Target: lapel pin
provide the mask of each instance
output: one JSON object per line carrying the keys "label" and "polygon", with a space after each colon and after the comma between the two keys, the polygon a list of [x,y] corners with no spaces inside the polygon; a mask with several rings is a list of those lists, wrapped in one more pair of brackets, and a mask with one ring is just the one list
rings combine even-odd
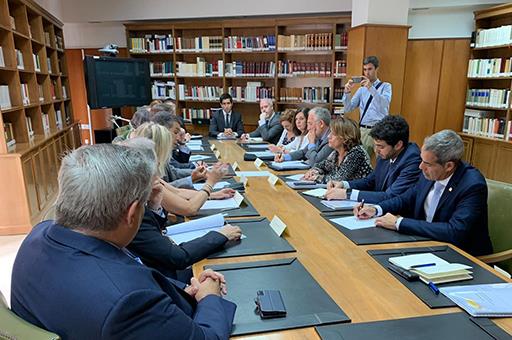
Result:
{"label": "lapel pin", "polygon": [[448,189],[450,193],[451,191],[452,193],[453,188],[451,187]]}

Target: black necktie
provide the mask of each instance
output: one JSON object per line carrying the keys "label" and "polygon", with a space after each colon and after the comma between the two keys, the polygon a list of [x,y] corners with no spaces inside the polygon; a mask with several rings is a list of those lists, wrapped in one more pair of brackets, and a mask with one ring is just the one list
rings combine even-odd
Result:
{"label": "black necktie", "polygon": [[228,113],[227,112],[225,122],[225,126],[226,128],[230,128],[230,114]]}

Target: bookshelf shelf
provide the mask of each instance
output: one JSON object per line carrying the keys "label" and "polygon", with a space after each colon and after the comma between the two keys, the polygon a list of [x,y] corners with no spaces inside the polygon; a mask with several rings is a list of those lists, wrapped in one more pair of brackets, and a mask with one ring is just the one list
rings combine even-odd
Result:
{"label": "bookshelf shelf", "polygon": [[333,54],[333,50],[292,50],[287,51],[279,50],[278,52],[279,54],[296,55],[331,55]]}
{"label": "bookshelf shelf", "polygon": [[12,30],[12,32],[14,35],[15,36],[25,40],[31,40],[30,37],[18,31],[14,30]]}
{"label": "bookshelf shelf", "polygon": [[499,45],[488,46],[482,47],[475,47],[471,49],[474,51],[491,50],[496,49],[511,48],[512,46],[512,44],[501,44]]}
{"label": "bookshelf shelf", "polygon": [[466,105],[466,108],[472,109],[483,110],[487,110],[502,111],[506,111],[509,109],[505,108],[494,107],[484,106],[470,105]]}
{"label": "bookshelf shelf", "polygon": [[508,81],[512,80],[512,76],[499,76],[495,77],[469,77],[466,79],[471,80],[510,80]]}

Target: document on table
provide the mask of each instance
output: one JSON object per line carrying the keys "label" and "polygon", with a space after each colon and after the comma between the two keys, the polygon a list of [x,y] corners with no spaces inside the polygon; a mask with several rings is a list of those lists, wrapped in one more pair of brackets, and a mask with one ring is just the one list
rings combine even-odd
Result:
{"label": "document on table", "polygon": [[240,193],[236,192],[234,196],[234,197],[221,200],[210,200],[206,201],[200,209],[200,210],[223,209],[229,209],[238,208],[242,202],[244,198],[243,197]]}
{"label": "document on table", "polygon": [[512,283],[499,283],[497,284],[485,284],[477,285],[455,286],[440,288],[440,291],[460,307],[468,312],[473,317],[512,317]]}
{"label": "document on table", "polygon": [[263,142],[263,138],[259,137],[249,137],[247,141],[249,143],[259,143]]}
{"label": "document on table", "polygon": [[317,183],[313,181],[286,181],[285,183],[290,187],[296,189],[307,189],[324,188],[324,190],[327,186],[327,184],[319,183]]}
{"label": "document on table", "polygon": [[286,179],[294,181],[299,181],[303,178],[305,174],[297,174],[295,175],[291,175],[286,177]]}
{"label": "document on table", "polygon": [[267,144],[255,144],[253,145],[248,145],[247,147],[250,149],[268,149],[269,145]]}
{"label": "document on table", "polygon": [[250,152],[245,152],[248,154],[253,155],[259,158],[266,157],[273,157],[274,155],[275,154],[269,151],[258,151],[252,152],[252,151]]}
{"label": "document on table", "polygon": [[192,151],[204,151],[204,149],[201,144],[190,144],[192,145],[187,145],[188,148]]}
{"label": "document on table", "polygon": [[193,162],[199,161],[211,158],[210,156],[202,155],[193,155],[192,156],[191,155],[189,159],[192,163]]}
{"label": "document on table", "polygon": [[415,267],[419,268],[427,265],[432,266],[445,266],[450,264],[443,259],[431,253],[422,253],[420,254],[415,254],[402,256],[398,256],[389,258],[389,262],[395,265],[404,269],[409,270]]}
{"label": "document on table", "polygon": [[270,172],[266,171],[237,171],[239,172],[235,172],[236,176],[241,177],[268,177],[270,174]]}
{"label": "document on table", "polygon": [[310,165],[302,161],[291,161],[277,162],[273,161],[270,165],[272,167],[279,170],[294,169],[309,169]]}
{"label": "document on table", "polygon": [[[219,181],[221,182],[218,182],[214,185],[213,189],[216,190],[222,189],[230,185],[230,183],[225,181]],[[199,190],[203,188],[204,184],[205,183],[195,183],[197,184],[193,184],[193,186],[195,190]]]}
{"label": "document on table", "polygon": [[343,217],[331,219],[329,220],[339,225],[348,229],[353,230],[368,228],[372,228],[375,227],[375,218],[364,220],[356,218],[358,217],[352,216],[346,216],[348,217]]}
{"label": "document on table", "polygon": [[347,200],[322,200],[321,203],[326,206],[332,209],[347,209],[347,210],[351,209],[359,203],[357,201]]}
{"label": "document on table", "polygon": [[319,198],[323,198],[325,195],[327,191],[326,189],[322,188],[318,188],[316,189],[308,190],[303,192],[304,195],[306,195]]}
{"label": "document on table", "polygon": [[191,140],[197,139],[201,139],[204,137],[201,135],[191,135]]}

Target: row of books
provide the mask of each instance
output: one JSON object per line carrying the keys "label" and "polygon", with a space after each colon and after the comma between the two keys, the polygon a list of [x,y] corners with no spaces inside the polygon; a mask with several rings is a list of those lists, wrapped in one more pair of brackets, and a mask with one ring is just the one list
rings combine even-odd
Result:
{"label": "row of books", "polygon": [[464,116],[464,125],[463,132],[474,135],[486,137],[491,138],[498,138],[503,139],[506,134],[506,139],[510,141],[511,131],[511,121],[509,121],[507,125],[504,118],[478,118]]}
{"label": "row of books", "polygon": [[166,53],[173,52],[173,43],[174,41],[172,35],[168,34],[169,35],[148,34],[143,37],[139,38],[130,38],[130,52],[137,53]]}
{"label": "row of books", "polygon": [[1,45],[0,48],[0,67],[5,67],[5,62],[3,53],[3,49]]}
{"label": "row of books", "polygon": [[10,97],[9,86],[7,85],[0,85],[0,109],[6,109],[11,107],[12,106]]}
{"label": "row of books", "polygon": [[466,105],[483,107],[498,108],[506,109],[509,105],[509,100],[510,90],[504,89],[467,89]]}
{"label": "row of books", "polygon": [[167,61],[163,62],[150,62],[150,75],[154,77],[161,76],[174,76],[174,63],[171,61]]}
{"label": "row of books", "polygon": [[[345,112],[344,110],[344,106],[334,106],[332,111],[332,115],[337,116],[343,116]],[[332,117],[335,118],[337,117]]]}
{"label": "row of books", "polygon": [[44,93],[43,86],[42,84],[38,84],[38,88],[39,100],[40,102],[44,102]]}
{"label": "row of books", "polygon": [[234,61],[226,63],[225,68],[225,72],[227,77],[273,77],[275,73],[275,62],[267,62],[263,61],[259,62],[239,61]]}
{"label": "row of books", "polygon": [[21,70],[24,70],[24,64],[23,55],[21,51],[17,49],[15,49],[16,61],[17,68]]}
{"label": "row of books", "polygon": [[30,100],[28,88],[28,84],[24,83],[23,83],[21,84],[20,85],[20,90],[22,102],[23,105],[28,105],[30,104]]}
{"label": "row of books", "polygon": [[502,26],[488,29],[480,29],[476,31],[475,43],[474,47],[486,47],[502,45],[511,44],[512,42],[512,25],[506,25]]}
{"label": "row of books", "polygon": [[65,86],[63,84],[62,89],[62,93],[61,91],[62,97],[62,99],[66,99],[68,98],[67,95],[67,90]]}
{"label": "row of books", "polygon": [[276,46],[275,35],[264,35],[260,36],[247,37],[243,36],[231,36],[224,38],[224,43],[225,51],[229,52],[242,50],[249,51],[271,51],[275,50]]}
{"label": "row of books", "polygon": [[192,86],[183,84],[179,84],[178,88],[179,100],[190,100],[213,101],[218,101],[220,96],[223,92],[222,87],[216,86]]}
{"label": "row of books", "polygon": [[210,119],[212,115],[212,110],[208,109],[198,109],[188,108],[190,109],[183,108],[182,111],[182,116],[185,122],[192,122],[193,119]]}
{"label": "row of books", "polygon": [[333,101],[339,103],[341,103],[343,98],[344,93],[344,89],[342,88],[335,88],[334,90],[333,97]]}
{"label": "row of books", "polygon": [[329,102],[330,91],[330,87],[306,87],[302,88],[281,88],[279,91],[279,101],[295,101],[313,103],[325,103]]}
{"label": "row of books", "polygon": [[56,44],[57,48],[62,49],[64,49],[63,38],[61,36],[57,35],[56,36]]}
{"label": "row of books", "polygon": [[211,63],[207,62],[204,58],[196,57],[196,63],[176,62],[176,71],[178,76],[208,76],[210,77],[215,76],[219,76],[219,62],[222,70],[222,61],[216,62]]}
{"label": "row of books", "polygon": [[281,77],[289,77],[309,75],[322,76],[327,77],[331,75],[332,70],[332,66],[331,62],[300,62],[288,60],[284,61],[278,60],[278,75]]}
{"label": "row of books", "polygon": [[512,58],[494,58],[492,59],[473,59],[469,60],[468,71],[467,76],[470,77],[506,77],[512,75]]}
{"label": "row of books", "polygon": [[348,45],[348,32],[344,31],[340,34],[335,34],[334,42],[335,48],[336,49],[346,48]]}
{"label": "row of books", "polygon": [[171,81],[165,82],[154,81],[152,85],[151,90],[153,99],[165,99],[170,98],[175,100],[176,98],[176,92],[175,83]]}
{"label": "row of books", "polygon": [[15,145],[16,142],[14,133],[13,124],[8,122],[4,122],[3,126],[4,132],[4,137],[7,144],[8,149],[9,148]]}
{"label": "row of books", "polygon": [[47,45],[51,45],[50,32],[46,32],[45,30],[44,34],[45,44]]}
{"label": "row of books", "polygon": [[211,52],[222,51],[222,46],[223,36],[203,36],[201,37],[197,37],[189,38],[179,37],[175,38],[177,52],[185,52],[189,51],[193,52],[202,51],[209,51]]}
{"label": "row of books", "polygon": [[[31,139],[34,135],[35,134],[33,129],[32,120],[30,116],[25,116],[25,119],[27,131],[29,139]],[[44,124],[44,118],[43,120],[43,126]]]}
{"label": "row of books", "polygon": [[314,34],[294,35],[278,35],[278,51],[291,51],[314,50],[332,50],[333,39],[332,41],[333,33],[312,33]]}
{"label": "row of books", "polygon": [[347,66],[346,68],[347,63],[346,60],[337,60],[335,61],[334,76],[345,76],[347,71]]}
{"label": "row of books", "polygon": [[261,99],[266,98],[275,98],[275,91],[274,87],[266,87],[260,82],[247,82],[246,87],[240,86],[232,86],[228,87],[228,92],[233,98],[234,102],[257,102]]}
{"label": "row of books", "polygon": [[33,59],[34,63],[35,71],[40,72],[41,70],[40,58],[39,55],[34,53],[33,55]]}

